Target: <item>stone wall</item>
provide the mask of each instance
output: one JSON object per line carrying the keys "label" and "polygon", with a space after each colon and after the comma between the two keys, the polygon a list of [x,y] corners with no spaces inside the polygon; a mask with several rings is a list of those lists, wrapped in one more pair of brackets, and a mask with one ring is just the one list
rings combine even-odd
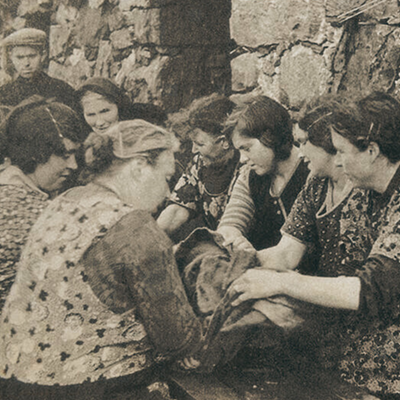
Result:
{"label": "stone wall", "polygon": [[[378,7],[368,8],[378,2],[362,1],[328,0],[324,1],[296,0],[232,0],[231,35],[236,44],[231,63],[232,71],[232,88],[234,93],[262,93],[277,99],[294,111],[299,109],[305,100],[323,93],[344,90],[356,90],[366,92],[372,89],[378,89],[398,94],[400,81],[398,73],[400,50],[400,14],[397,0],[381,1]],[[343,22],[337,17],[357,5],[369,9],[355,17]]]}
{"label": "stone wall", "polygon": [[[400,17],[398,0],[236,0],[3,0],[0,8],[3,35],[27,25],[46,30],[49,34],[49,74],[64,79],[76,87],[89,76],[111,77],[128,91],[134,100],[160,105],[172,112],[190,103],[192,99],[216,91],[238,94],[263,93],[278,100],[294,111],[298,110],[305,100],[321,93],[355,89],[365,91],[375,88],[399,95]],[[365,7],[366,11],[346,21],[340,20],[339,15],[356,6]],[[366,7],[378,3],[377,7]]]}
{"label": "stone wall", "polygon": [[227,49],[230,41],[229,22],[230,0],[28,0],[8,1],[9,7],[2,6],[3,33],[25,26],[35,27],[46,30],[49,34],[49,74],[65,80],[76,87],[88,77],[95,76],[110,77],[127,90],[135,101],[150,102],[164,107],[168,111],[174,111],[190,103],[193,99],[214,91],[229,92],[231,83],[229,61]]}

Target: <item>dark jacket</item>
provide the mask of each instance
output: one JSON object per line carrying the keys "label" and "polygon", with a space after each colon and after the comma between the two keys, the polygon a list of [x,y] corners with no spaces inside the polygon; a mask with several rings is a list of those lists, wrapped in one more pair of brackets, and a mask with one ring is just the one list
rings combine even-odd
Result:
{"label": "dark jacket", "polygon": [[16,106],[22,101],[34,95],[40,95],[48,99],[53,98],[57,101],[67,105],[79,112],[79,110],[75,96],[75,90],[67,83],[61,80],[49,76],[43,72],[39,72],[31,79],[27,79],[19,77],[15,80],[0,87],[0,104],[7,106]]}

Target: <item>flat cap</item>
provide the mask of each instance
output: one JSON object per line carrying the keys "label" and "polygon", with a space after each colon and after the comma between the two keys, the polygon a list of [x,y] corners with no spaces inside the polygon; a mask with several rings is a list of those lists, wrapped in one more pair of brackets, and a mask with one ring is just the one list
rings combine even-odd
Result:
{"label": "flat cap", "polygon": [[6,37],[1,43],[2,47],[25,46],[42,46],[46,44],[47,36],[45,32],[41,30],[32,28],[24,28],[13,33]]}

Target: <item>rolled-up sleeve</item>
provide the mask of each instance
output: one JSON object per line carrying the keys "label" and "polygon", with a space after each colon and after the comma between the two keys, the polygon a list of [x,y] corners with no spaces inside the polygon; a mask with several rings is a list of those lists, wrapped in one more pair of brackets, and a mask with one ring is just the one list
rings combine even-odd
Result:
{"label": "rolled-up sleeve", "polygon": [[255,213],[255,205],[250,195],[249,178],[250,169],[243,167],[241,168],[238,178],[234,184],[227,204],[223,215],[220,222],[219,227],[233,227],[239,230],[244,236],[247,232]]}
{"label": "rolled-up sleeve", "polygon": [[148,213],[137,211],[129,214],[124,217],[90,248],[84,259],[85,267],[92,289],[99,299],[110,307],[114,312],[121,313],[133,308],[143,324],[155,351],[165,356],[183,357],[196,351],[200,343],[202,332],[202,325],[189,303],[181,280],[172,249],[172,244],[170,240]]}

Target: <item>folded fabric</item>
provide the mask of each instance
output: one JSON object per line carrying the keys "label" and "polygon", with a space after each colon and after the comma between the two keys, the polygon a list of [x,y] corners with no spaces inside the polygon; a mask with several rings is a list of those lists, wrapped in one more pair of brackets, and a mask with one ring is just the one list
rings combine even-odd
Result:
{"label": "folded fabric", "polygon": [[220,234],[207,228],[197,228],[186,239],[177,245],[175,254],[178,266],[190,301],[197,314],[210,320],[207,333],[209,341],[221,331],[229,331],[247,326],[252,326],[262,324],[273,324],[284,329],[291,329],[296,327],[305,320],[295,313],[299,305],[290,299],[280,296],[268,299],[256,301],[249,301],[236,308],[231,307],[232,298],[227,294],[227,290],[231,283],[240,276],[248,269],[260,266],[257,255],[243,250],[234,250],[223,246],[224,239]]}

